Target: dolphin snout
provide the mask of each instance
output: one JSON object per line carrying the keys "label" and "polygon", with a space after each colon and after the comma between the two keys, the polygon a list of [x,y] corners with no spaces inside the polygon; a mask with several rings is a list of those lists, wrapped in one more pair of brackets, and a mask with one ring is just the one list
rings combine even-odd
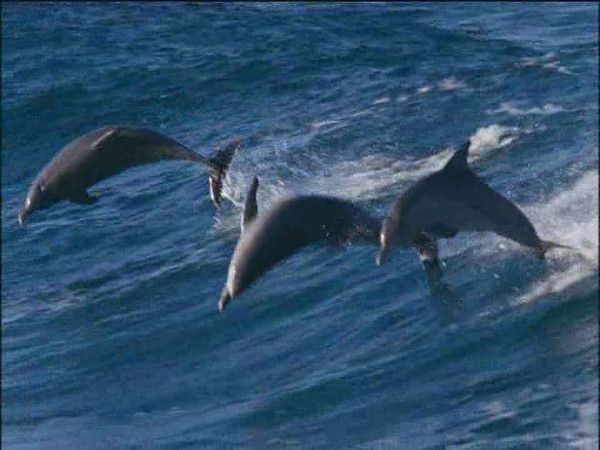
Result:
{"label": "dolphin snout", "polygon": [[231,296],[227,288],[228,287],[225,287],[219,300],[218,304],[218,308],[220,313],[224,313],[227,303],[231,300]]}
{"label": "dolphin snout", "polygon": [[18,216],[18,220],[20,225],[24,225],[29,214],[29,211],[25,208],[24,208],[19,212]]}
{"label": "dolphin snout", "polygon": [[387,261],[389,253],[389,246],[387,245],[381,245],[380,249],[376,258],[376,264],[380,266],[381,265],[382,265]]}

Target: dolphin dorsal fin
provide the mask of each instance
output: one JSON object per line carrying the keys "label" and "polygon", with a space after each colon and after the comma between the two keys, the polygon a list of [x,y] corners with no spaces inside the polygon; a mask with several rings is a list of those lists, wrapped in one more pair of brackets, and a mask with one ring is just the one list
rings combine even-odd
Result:
{"label": "dolphin dorsal fin", "polygon": [[242,233],[244,233],[248,226],[253,222],[257,215],[258,211],[257,202],[256,197],[259,184],[259,179],[255,176],[247,194],[242,215]]}
{"label": "dolphin dorsal fin", "polygon": [[459,150],[457,150],[444,167],[444,169],[456,169],[463,170],[468,169],[467,159],[468,155],[469,148],[471,143],[470,139],[468,139]]}

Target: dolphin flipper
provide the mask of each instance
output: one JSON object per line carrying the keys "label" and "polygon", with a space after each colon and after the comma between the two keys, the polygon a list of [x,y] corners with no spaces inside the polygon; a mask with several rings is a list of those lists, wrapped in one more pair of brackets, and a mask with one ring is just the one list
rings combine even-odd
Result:
{"label": "dolphin flipper", "polygon": [[421,260],[424,261],[432,261],[438,259],[439,251],[437,240],[423,233],[418,233],[416,237],[413,241],[413,245],[418,252]]}

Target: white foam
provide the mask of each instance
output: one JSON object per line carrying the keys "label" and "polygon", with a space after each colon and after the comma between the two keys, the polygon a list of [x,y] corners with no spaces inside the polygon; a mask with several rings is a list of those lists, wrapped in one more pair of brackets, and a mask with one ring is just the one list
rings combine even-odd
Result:
{"label": "white foam", "polygon": [[549,200],[525,208],[525,212],[535,225],[539,235],[545,240],[551,240],[573,248],[550,250],[547,255],[550,266],[550,275],[546,278],[535,283],[521,296],[516,299],[516,303],[528,302],[542,296],[563,291],[574,285],[579,281],[598,273],[598,213],[598,172],[591,170],[580,177],[572,187]]}
{"label": "white foam", "polygon": [[[260,187],[257,193],[259,210],[266,210],[278,200],[287,196],[310,193],[316,193],[354,200],[365,200],[381,198],[382,192],[389,192],[390,188],[401,190],[417,180],[443,167],[454,151],[449,148],[422,159],[398,159],[378,153],[350,161],[344,161],[333,164],[316,161],[316,164],[323,166],[323,172],[316,176],[312,173],[306,173],[285,181],[277,178],[260,177]],[[220,219],[216,224],[216,231],[234,235],[238,232],[240,214],[246,190],[251,181],[251,174],[262,172],[259,167],[253,170],[237,170],[235,159],[224,183],[224,193],[230,198],[235,199],[235,203],[239,208],[222,209]]]}
{"label": "white foam", "polygon": [[552,61],[554,62],[546,63],[542,64],[542,67],[547,69],[551,69],[557,71],[557,72],[571,75],[574,73],[570,71],[570,70],[563,66],[559,65],[559,61]]}
{"label": "white foam", "polygon": [[573,75],[573,73],[567,68],[561,65],[560,64],[560,60],[557,59],[556,53],[551,52],[539,57],[524,57],[519,60],[516,65],[519,67],[540,67],[551,70],[561,73],[566,74]]}
{"label": "white foam", "polygon": [[519,137],[520,128],[516,127],[509,127],[496,124],[493,124],[489,126],[480,128],[470,137],[471,143],[469,150],[471,158],[478,158],[483,156],[490,151],[502,148],[507,146],[514,142]]}
{"label": "white foam", "polygon": [[443,91],[448,91],[458,89],[464,87],[465,87],[465,83],[461,81],[456,79],[456,78],[452,76],[442,80],[438,85],[439,89]]}
{"label": "white foam", "polygon": [[[318,193],[356,200],[368,200],[380,198],[383,192],[388,192],[392,189],[404,189],[412,183],[442,168],[456,149],[449,147],[421,159],[391,157],[378,152],[352,161],[343,161],[333,164],[317,161],[316,164],[323,167],[323,173],[319,174],[298,172],[299,177],[286,181],[261,177],[261,186],[258,192],[258,202],[264,209],[281,197],[303,193]],[[469,160],[472,163],[493,154],[489,149],[502,148],[516,139],[519,128],[492,125],[478,129],[472,137]],[[242,171],[235,170],[235,160],[224,186],[224,190],[229,198],[239,199],[235,202],[242,207],[245,192],[252,179],[246,173],[260,173],[262,170]],[[239,211],[235,211],[233,220],[224,220],[220,227],[227,229],[238,227]],[[331,125],[335,127],[341,125],[336,121],[330,120],[316,123],[322,126]]]}
{"label": "white foam", "polygon": [[381,97],[376,99],[373,103],[375,105],[387,103],[390,101],[390,98],[386,96],[387,97]]}
{"label": "white foam", "polygon": [[307,137],[311,138],[317,135],[324,135],[332,132],[339,129],[347,126],[348,124],[342,120],[335,119],[331,119],[310,123],[310,131]]}
{"label": "white foam", "polygon": [[577,424],[575,432],[568,430],[564,430],[573,434],[573,445],[579,448],[598,448],[598,403],[594,400],[589,401],[575,406],[577,415]]}
{"label": "white foam", "polygon": [[488,114],[501,113],[505,113],[513,116],[534,115],[549,115],[554,114],[565,111],[564,107],[550,103],[546,104],[541,107],[519,108],[516,103],[512,102],[504,102],[496,109],[487,111]]}
{"label": "white foam", "polygon": [[327,174],[311,180],[310,187],[311,191],[319,192],[356,200],[375,199],[381,197],[381,192],[388,192],[391,186],[407,186],[411,183],[437,170],[441,169],[453,153],[453,149],[447,149],[422,159],[395,159],[379,153],[366,156],[357,160],[340,162],[332,166]]}
{"label": "white foam", "polygon": [[372,110],[367,108],[348,115],[348,119],[349,118],[361,117],[369,114],[372,113]]}
{"label": "white foam", "polygon": [[433,86],[429,85],[425,85],[417,89],[417,93],[420,94],[425,94],[429,92],[433,89]]}
{"label": "white foam", "polygon": [[519,60],[520,65],[523,66],[531,66],[536,65],[543,61],[547,61],[556,57],[556,53],[552,52],[551,52],[539,57],[524,57]]}
{"label": "white foam", "polygon": [[322,120],[324,121],[320,121],[311,123],[311,128],[317,130],[323,127],[330,125],[338,124],[341,121],[337,120]]}

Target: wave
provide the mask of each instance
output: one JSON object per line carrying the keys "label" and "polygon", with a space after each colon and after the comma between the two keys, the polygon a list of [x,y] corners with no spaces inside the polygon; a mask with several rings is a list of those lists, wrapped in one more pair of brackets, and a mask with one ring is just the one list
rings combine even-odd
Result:
{"label": "wave", "polygon": [[319,121],[311,123],[311,127],[316,130],[320,129],[329,125],[334,125],[340,123],[340,121],[338,120],[322,120],[324,121]]}
{"label": "wave", "polygon": [[[597,171],[589,171],[581,176],[572,187],[547,201],[540,202],[524,209],[526,213],[536,225],[536,229],[542,238],[552,240],[573,248],[548,252],[550,271],[547,278],[533,283],[526,292],[516,299],[516,303],[528,302],[548,295],[566,291],[576,287],[581,281],[590,280],[597,290],[598,258],[598,233],[598,185],[599,179]],[[585,290],[591,288],[587,282],[580,287]]]}
{"label": "wave", "polygon": [[475,133],[470,136],[471,144],[469,149],[470,155],[470,160],[477,159],[494,150],[500,149],[508,146],[516,141],[522,131],[519,127],[513,126],[504,126],[496,124],[493,124],[489,126],[477,129]]}
{"label": "wave", "polygon": [[375,105],[387,103],[390,101],[390,98],[386,96],[378,98],[373,102],[373,105]]}
{"label": "wave", "polygon": [[515,102],[503,102],[496,110],[487,110],[487,114],[505,113],[513,116],[534,115],[550,115],[566,111],[568,111],[562,107],[551,103],[546,104],[541,107],[519,108]]}
{"label": "wave", "polygon": [[420,94],[424,94],[428,93],[433,90],[433,86],[431,85],[425,85],[417,89],[417,93]]}
{"label": "wave", "polygon": [[427,84],[417,88],[416,93],[421,95],[429,93],[435,90],[436,88],[440,91],[451,91],[459,89],[466,87],[466,82],[459,80],[453,76],[445,78],[435,84]]}
{"label": "wave", "polygon": [[466,85],[464,82],[459,80],[452,76],[442,80],[438,85],[438,88],[443,91],[448,91],[457,89],[465,87]]}
{"label": "wave", "polygon": [[541,56],[531,57],[524,57],[519,60],[516,64],[517,67],[539,67],[560,73],[570,75],[574,73],[564,66],[560,65],[560,61],[557,56],[557,54],[553,52],[549,52]]}
{"label": "wave", "polygon": [[[236,159],[232,164],[223,191],[238,206],[242,206],[246,190],[251,180],[250,172],[259,174],[270,173],[270,177],[261,177],[261,186],[258,192],[259,205],[269,206],[279,197],[301,193],[317,193],[337,196],[357,201],[381,199],[386,192],[398,190],[443,167],[456,149],[452,147],[448,147],[429,156],[422,158],[407,157],[397,158],[381,153],[373,153],[357,159],[331,163],[314,157],[312,162],[317,166],[317,173],[294,169],[290,164],[280,158],[276,159],[285,171],[295,171],[297,178],[283,181],[274,170],[273,162],[274,158],[266,158],[261,161],[249,162],[255,167],[249,172],[247,162],[239,163]],[[495,151],[506,148],[522,136],[534,132],[534,129],[494,124],[477,129],[470,137],[469,162],[473,163],[491,157]],[[340,118],[311,122],[309,132],[302,138],[295,139],[300,146],[308,142],[315,134],[319,134],[349,125]],[[278,144],[285,148],[289,147],[289,142]]]}

